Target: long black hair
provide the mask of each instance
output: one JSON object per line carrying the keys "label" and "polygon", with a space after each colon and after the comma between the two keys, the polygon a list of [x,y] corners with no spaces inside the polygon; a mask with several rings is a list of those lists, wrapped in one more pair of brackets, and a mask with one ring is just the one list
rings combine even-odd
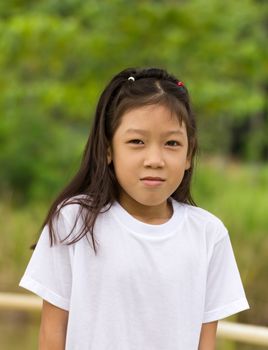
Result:
{"label": "long black hair", "polygon": [[51,245],[55,243],[57,238],[53,226],[53,220],[59,213],[61,208],[68,204],[79,204],[79,211],[72,230],[63,241],[70,237],[79,217],[82,217],[82,224],[78,233],[66,244],[73,244],[86,235],[87,239],[90,233],[95,254],[97,253],[96,246],[96,241],[93,230],[97,217],[104,211],[108,210],[113,203],[119,196],[119,186],[113,168],[113,164],[108,164],[107,153],[116,129],[119,125],[121,117],[127,110],[152,104],[161,104],[167,106],[186,126],[188,141],[188,156],[191,161],[191,167],[185,173],[181,183],[172,196],[177,201],[193,205],[195,204],[190,191],[190,187],[194,164],[194,158],[197,148],[196,123],[190,103],[187,88],[176,78],[163,69],[155,68],[129,68],[122,71],[113,78],[102,93],[98,102],[90,134],[85,147],[80,167],[73,178],[57,197],[50,208],[42,226],[48,225]]}

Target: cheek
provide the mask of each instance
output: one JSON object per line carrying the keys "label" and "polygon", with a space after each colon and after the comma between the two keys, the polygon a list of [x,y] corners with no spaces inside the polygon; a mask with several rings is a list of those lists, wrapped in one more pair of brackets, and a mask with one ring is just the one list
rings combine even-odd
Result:
{"label": "cheek", "polygon": [[113,160],[114,168],[117,177],[124,179],[122,178],[127,177],[129,176],[129,173],[133,173],[133,169],[135,168],[134,164],[133,159],[126,155],[122,154],[118,155],[115,156]]}
{"label": "cheek", "polygon": [[184,175],[185,170],[189,169],[190,162],[184,157],[183,157],[173,162],[172,170],[173,168],[173,176],[176,177],[180,177]]}
{"label": "cheek", "polygon": [[129,150],[121,148],[120,150],[115,150],[113,157],[113,160],[115,164],[119,167],[123,167],[125,168],[132,167],[132,168],[139,163],[140,163],[141,158],[140,153],[134,152],[131,150]]}

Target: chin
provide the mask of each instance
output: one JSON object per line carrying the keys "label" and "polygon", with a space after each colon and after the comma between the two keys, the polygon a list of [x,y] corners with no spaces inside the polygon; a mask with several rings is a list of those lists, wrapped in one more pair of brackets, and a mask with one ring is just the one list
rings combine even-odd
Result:
{"label": "chin", "polygon": [[151,198],[153,199],[140,200],[136,200],[140,205],[149,206],[151,207],[158,206],[166,202],[167,200],[167,198],[161,199],[157,199]]}

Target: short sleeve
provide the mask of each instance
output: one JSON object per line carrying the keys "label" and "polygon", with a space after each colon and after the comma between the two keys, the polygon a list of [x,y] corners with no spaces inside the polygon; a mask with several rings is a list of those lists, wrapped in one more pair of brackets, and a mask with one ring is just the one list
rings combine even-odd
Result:
{"label": "short sleeve", "polygon": [[224,235],[214,246],[212,254],[208,264],[206,293],[205,304],[205,310],[203,319],[203,323],[215,321],[229,316],[249,308],[243,287],[239,271],[236,262],[229,235],[225,228],[223,229]]}
{"label": "short sleeve", "polygon": [[[24,274],[19,284],[19,286],[29,290],[54,305],[65,310],[69,310],[70,297],[72,281],[72,266],[73,246],[58,242],[51,247],[50,244],[48,226],[46,225],[43,230]],[[70,233],[70,226],[61,212],[58,217],[54,226],[56,233],[60,238],[65,237]]]}

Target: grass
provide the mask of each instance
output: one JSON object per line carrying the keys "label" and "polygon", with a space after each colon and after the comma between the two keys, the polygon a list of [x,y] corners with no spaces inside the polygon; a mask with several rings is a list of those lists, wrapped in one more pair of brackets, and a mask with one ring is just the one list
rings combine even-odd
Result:
{"label": "grass", "polygon": [[0,278],[1,282],[0,289],[2,291],[17,291],[17,284],[26,266],[26,264],[31,254],[30,246],[38,237],[38,231],[42,221],[45,211],[43,207],[34,205],[33,206],[14,209],[13,205],[9,202],[5,201],[6,202],[0,202],[0,214],[3,219],[5,224],[1,227],[0,244],[1,249],[0,260]]}
{"label": "grass", "polygon": [[249,239],[262,238],[266,235],[268,226],[268,203],[267,199],[268,189],[268,165],[261,166],[235,163],[236,162],[228,163],[221,159],[214,159],[197,165],[196,175],[194,178],[194,195],[201,207],[205,207],[220,217],[231,231],[235,235],[240,239],[247,238]]}

